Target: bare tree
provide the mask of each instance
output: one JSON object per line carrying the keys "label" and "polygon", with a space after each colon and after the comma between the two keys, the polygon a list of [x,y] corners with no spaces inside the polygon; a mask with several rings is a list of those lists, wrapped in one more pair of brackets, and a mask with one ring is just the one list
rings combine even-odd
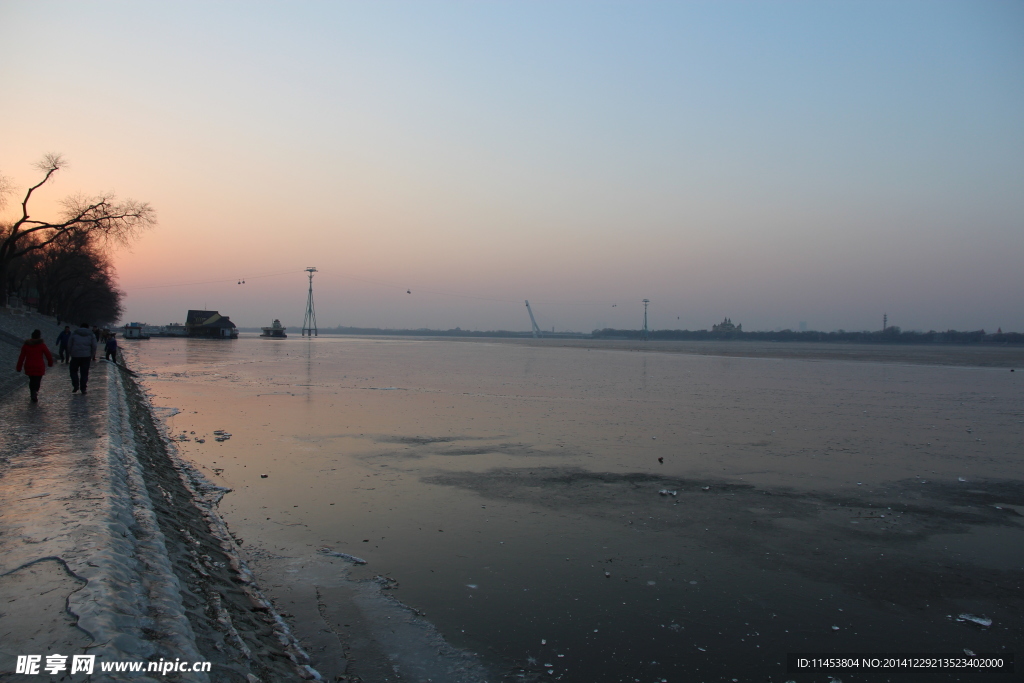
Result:
{"label": "bare tree", "polygon": [[[155,212],[148,203],[128,199],[119,202],[113,195],[84,196],[76,195],[65,198],[61,203],[63,208],[56,220],[37,220],[30,215],[29,205],[35,192],[49,182],[56,173],[67,165],[60,154],[48,154],[35,166],[44,174],[40,181],[27,189],[21,203],[21,216],[11,224],[0,224],[0,305],[6,305],[9,281],[8,276],[12,263],[32,252],[47,248],[56,241],[78,234],[86,234],[91,238],[111,243],[127,245],[143,230],[156,225]],[[6,197],[12,193],[10,181],[0,175],[0,209],[4,206]]]}

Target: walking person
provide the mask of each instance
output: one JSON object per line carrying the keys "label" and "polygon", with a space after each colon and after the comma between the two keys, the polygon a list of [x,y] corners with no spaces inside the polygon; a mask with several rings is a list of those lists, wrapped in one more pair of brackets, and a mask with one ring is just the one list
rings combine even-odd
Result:
{"label": "walking person", "polygon": [[77,393],[80,389],[82,394],[86,394],[90,367],[90,363],[94,361],[97,351],[97,340],[88,323],[83,323],[71,335],[68,345],[68,351],[71,358],[69,370],[73,388],[72,393]]}
{"label": "walking person", "polygon": [[17,362],[16,371],[20,373],[24,367],[25,374],[29,377],[30,398],[31,402],[38,402],[38,393],[46,366],[52,367],[54,363],[52,354],[41,337],[41,331],[37,329],[31,333],[31,338],[24,342]]}
{"label": "walking person", "polygon": [[72,333],[70,326],[65,326],[63,331],[59,335],[56,340],[56,344],[58,349],[58,357],[61,362],[68,363],[70,359],[67,348],[68,342]]}
{"label": "walking person", "polygon": [[109,332],[104,345],[105,351],[105,360],[114,362],[116,365],[117,359],[117,352],[118,346],[115,333]]}

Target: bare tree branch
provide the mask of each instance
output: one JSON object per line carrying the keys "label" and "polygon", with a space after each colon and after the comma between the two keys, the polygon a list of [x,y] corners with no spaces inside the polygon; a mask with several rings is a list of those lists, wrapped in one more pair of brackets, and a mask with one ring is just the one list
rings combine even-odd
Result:
{"label": "bare tree branch", "polygon": [[[0,225],[0,302],[6,302],[6,275],[12,262],[30,253],[46,248],[65,237],[81,234],[104,242],[127,246],[144,230],[156,225],[155,210],[147,203],[129,199],[119,201],[111,194],[91,197],[79,194],[67,197],[61,203],[63,208],[57,220],[39,220],[31,218],[29,205],[35,191],[47,183],[56,173],[68,165],[60,154],[47,154],[35,167],[43,173],[42,179],[27,189],[21,204],[21,217],[10,225]],[[5,192],[10,193],[9,184],[0,176],[0,201]]]}
{"label": "bare tree branch", "polygon": [[44,155],[42,159],[34,165],[36,168],[45,174],[49,174],[58,170],[66,167],[67,163],[61,154],[57,153],[49,153]]}
{"label": "bare tree branch", "polygon": [[0,175],[0,211],[6,206],[8,198],[13,192],[13,183],[12,179],[6,176]]}
{"label": "bare tree branch", "polygon": [[29,218],[28,209],[28,204],[34,191],[39,188],[49,181],[52,176],[66,164],[61,155],[51,153],[44,155],[42,160],[35,165],[37,169],[43,172],[44,176],[36,185],[32,186],[28,189],[22,202],[22,218],[13,225],[13,235],[17,234],[21,223]]}

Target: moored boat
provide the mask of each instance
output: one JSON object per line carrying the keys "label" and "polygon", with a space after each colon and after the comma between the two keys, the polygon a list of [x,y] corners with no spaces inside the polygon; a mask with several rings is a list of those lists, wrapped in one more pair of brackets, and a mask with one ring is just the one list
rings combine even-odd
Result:
{"label": "moored boat", "polygon": [[275,319],[270,327],[261,327],[262,332],[261,337],[270,338],[286,338],[287,336],[285,332],[286,328],[282,326],[279,320]]}

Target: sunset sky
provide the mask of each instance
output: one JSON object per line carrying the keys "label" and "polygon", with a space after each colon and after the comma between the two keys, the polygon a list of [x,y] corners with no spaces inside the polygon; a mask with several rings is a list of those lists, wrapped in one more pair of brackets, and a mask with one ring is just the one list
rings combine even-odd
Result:
{"label": "sunset sky", "polygon": [[104,192],[151,202],[160,225],[115,257],[129,321],[183,322],[187,308],[216,308],[242,326],[301,325],[310,265],[320,269],[314,281],[319,325],[529,330],[523,299],[530,299],[541,326],[550,329],[639,328],[647,297],[652,328],[704,329],[728,316],[748,329],[880,329],[883,313],[903,329],[1024,329],[1024,2],[868,2],[315,2],[243,3],[0,1],[0,171],[23,189],[38,176],[32,165],[45,152],[62,152],[71,164],[41,197],[35,213],[53,216],[53,201],[73,192]]}

